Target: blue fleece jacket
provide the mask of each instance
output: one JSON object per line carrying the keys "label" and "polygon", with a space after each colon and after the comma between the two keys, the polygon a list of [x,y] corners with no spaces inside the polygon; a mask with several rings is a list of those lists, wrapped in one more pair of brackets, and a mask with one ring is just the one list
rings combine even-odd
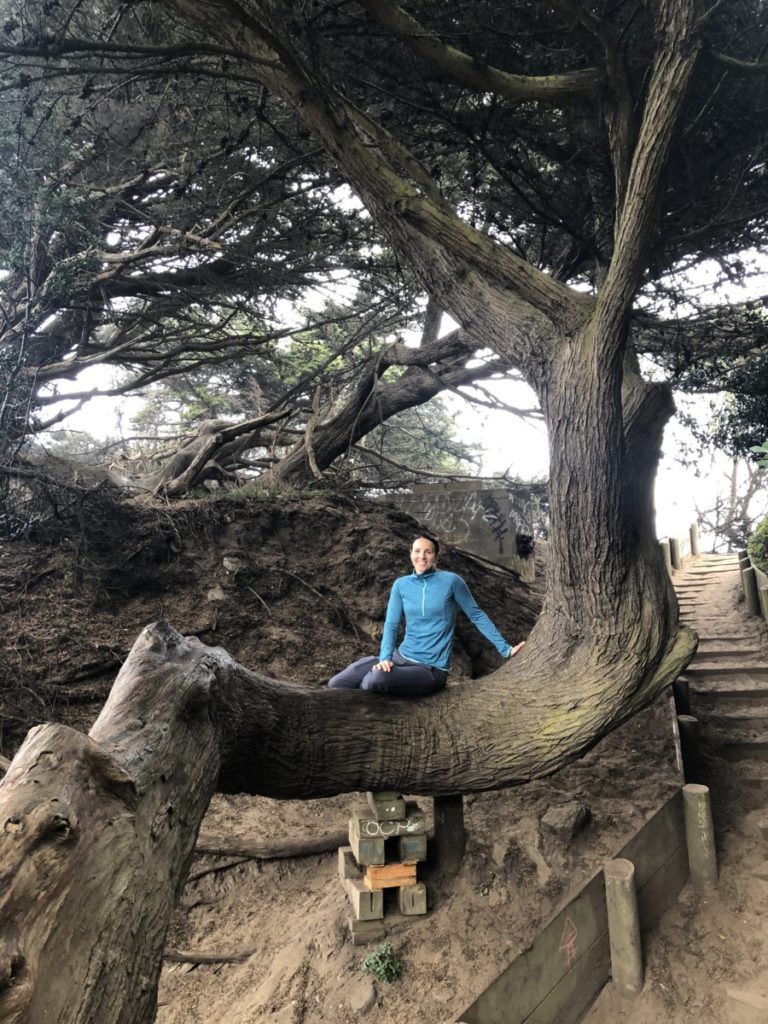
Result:
{"label": "blue fleece jacket", "polygon": [[414,572],[395,581],[389,598],[379,656],[381,660],[391,660],[403,614],[406,621],[405,637],[398,647],[405,659],[446,671],[450,669],[456,612],[459,606],[478,629],[496,648],[502,656],[508,657],[511,649],[488,616],[479,608],[463,578],[451,572],[433,569],[421,574]]}

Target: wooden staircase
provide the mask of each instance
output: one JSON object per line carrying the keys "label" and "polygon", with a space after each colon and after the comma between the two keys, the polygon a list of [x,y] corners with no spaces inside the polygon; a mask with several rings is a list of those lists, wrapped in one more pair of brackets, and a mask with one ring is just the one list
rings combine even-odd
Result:
{"label": "wooden staircase", "polygon": [[[739,763],[740,783],[755,792],[756,806],[768,801],[768,654],[763,619],[748,616],[738,604],[739,566],[735,555],[710,555],[699,558],[674,575],[674,584],[680,607],[680,619],[698,632],[700,641],[696,656],[684,673],[690,684],[691,713],[699,721],[704,754]],[[732,609],[713,614],[712,597],[715,586],[726,586],[732,595]]]}

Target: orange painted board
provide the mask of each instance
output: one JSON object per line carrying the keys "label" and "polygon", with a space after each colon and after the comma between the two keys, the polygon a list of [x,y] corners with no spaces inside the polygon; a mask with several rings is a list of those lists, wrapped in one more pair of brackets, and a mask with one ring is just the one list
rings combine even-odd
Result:
{"label": "orange painted board", "polygon": [[372,865],[368,866],[364,877],[364,881],[367,887],[372,890],[377,890],[390,887],[397,887],[415,884],[417,880],[416,875],[417,868],[415,864],[392,863],[380,866]]}

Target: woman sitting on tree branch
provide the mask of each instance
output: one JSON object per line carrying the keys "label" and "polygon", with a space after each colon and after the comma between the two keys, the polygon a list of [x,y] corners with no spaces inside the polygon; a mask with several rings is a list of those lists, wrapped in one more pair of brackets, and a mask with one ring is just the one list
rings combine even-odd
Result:
{"label": "woman sitting on tree branch", "polygon": [[[513,656],[523,647],[525,640],[513,647],[506,642],[490,619],[478,606],[464,580],[458,574],[437,569],[440,541],[430,533],[422,530],[413,541],[410,554],[414,572],[396,580],[390,592],[379,656],[366,656],[349,665],[329,681],[329,688],[370,690],[401,696],[424,696],[445,688],[449,671],[457,607],[461,608],[477,628],[506,659]],[[395,643],[403,615],[406,623],[405,637],[397,649]]]}

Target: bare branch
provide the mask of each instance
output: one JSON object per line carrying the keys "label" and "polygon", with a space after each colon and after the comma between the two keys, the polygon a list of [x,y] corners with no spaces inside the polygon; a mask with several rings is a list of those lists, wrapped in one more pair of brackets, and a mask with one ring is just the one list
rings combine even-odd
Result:
{"label": "bare branch", "polygon": [[206,465],[224,445],[238,437],[255,432],[260,428],[286,418],[292,410],[285,409],[271,412],[247,421],[222,428],[206,439],[190,463],[180,474],[169,480],[162,479],[155,490],[167,497],[173,497],[185,493],[191,488]]}
{"label": "bare branch", "polygon": [[741,60],[720,52],[711,50],[704,50],[704,54],[711,62],[736,74],[748,77],[761,77],[768,74],[768,61],[757,61],[753,62]]}

